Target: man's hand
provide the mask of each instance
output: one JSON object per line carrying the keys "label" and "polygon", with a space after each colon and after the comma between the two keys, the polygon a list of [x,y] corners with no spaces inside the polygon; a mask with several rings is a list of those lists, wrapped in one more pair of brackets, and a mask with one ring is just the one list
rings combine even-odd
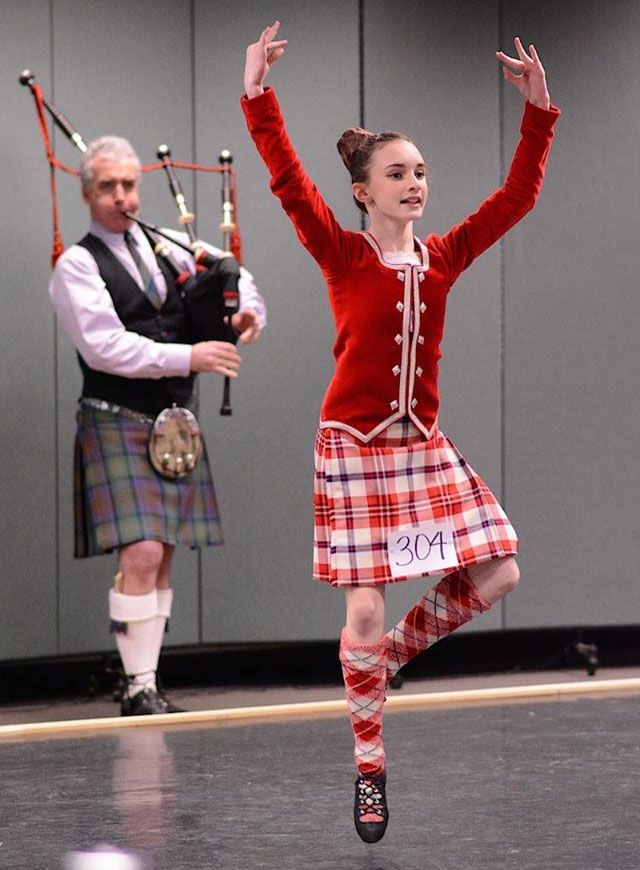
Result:
{"label": "man's hand", "polygon": [[239,334],[238,342],[242,344],[247,344],[255,342],[259,337],[261,329],[257,311],[251,308],[247,308],[237,312],[233,316],[231,322],[233,327]]}
{"label": "man's hand", "polygon": [[191,353],[191,363],[190,368],[192,372],[213,372],[236,379],[241,359],[234,345],[228,342],[214,341],[207,341],[194,344]]}

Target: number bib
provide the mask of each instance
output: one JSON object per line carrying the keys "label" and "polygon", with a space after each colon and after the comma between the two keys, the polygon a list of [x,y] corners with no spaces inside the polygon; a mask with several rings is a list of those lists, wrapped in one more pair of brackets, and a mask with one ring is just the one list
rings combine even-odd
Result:
{"label": "number bib", "polygon": [[393,578],[418,576],[427,573],[441,573],[446,569],[458,566],[459,562],[454,541],[454,525],[447,521],[440,523],[430,522],[414,527],[394,530],[388,535],[387,544],[390,568]]}

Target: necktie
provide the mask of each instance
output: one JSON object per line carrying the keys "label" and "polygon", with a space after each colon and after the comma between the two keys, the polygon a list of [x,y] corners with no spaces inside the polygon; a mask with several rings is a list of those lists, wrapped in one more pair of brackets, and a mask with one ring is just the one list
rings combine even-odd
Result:
{"label": "necktie", "polygon": [[153,278],[138,249],[137,241],[131,235],[128,230],[124,232],[124,240],[136,266],[140,274],[144,287],[144,291],[152,304],[157,309],[161,309],[163,302]]}

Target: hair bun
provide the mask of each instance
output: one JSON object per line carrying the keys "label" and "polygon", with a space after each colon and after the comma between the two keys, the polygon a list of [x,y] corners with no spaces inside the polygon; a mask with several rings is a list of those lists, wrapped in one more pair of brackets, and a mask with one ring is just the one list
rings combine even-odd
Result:
{"label": "hair bun", "polygon": [[344,131],[337,143],[337,149],[348,171],[351,173],[354,156],[366,141],[376,138],[376,134],[362,128],[349,128]]}

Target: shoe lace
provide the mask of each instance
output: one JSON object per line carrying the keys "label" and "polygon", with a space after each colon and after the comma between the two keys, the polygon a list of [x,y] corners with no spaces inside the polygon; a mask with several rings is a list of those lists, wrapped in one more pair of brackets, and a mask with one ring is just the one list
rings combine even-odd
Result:
{"label": "shoe lace", "polygon": [[386,809],[383,786],[374,778],[359,777],[357,781],[358,803],[358,810],[359,816],[370,814],[375,814],[380,816],[384,816]]}

